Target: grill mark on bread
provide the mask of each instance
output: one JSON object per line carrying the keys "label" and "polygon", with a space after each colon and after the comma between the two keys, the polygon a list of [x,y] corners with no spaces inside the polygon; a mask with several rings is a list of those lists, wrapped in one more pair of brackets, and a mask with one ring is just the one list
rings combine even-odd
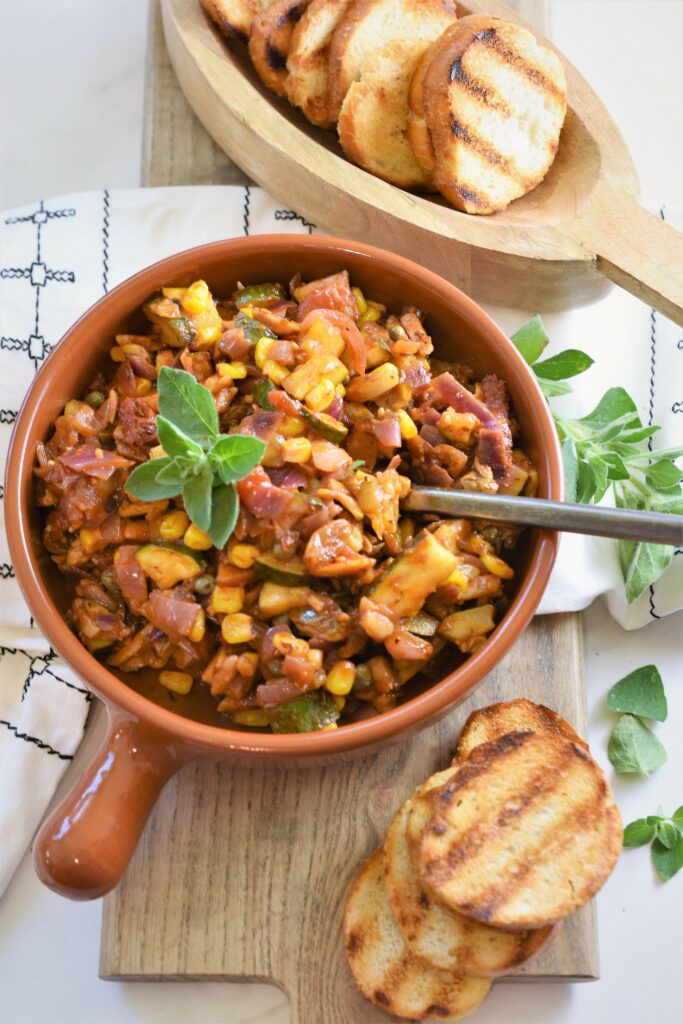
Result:
{"label": "grill mark on bread", "polygon": [[540,88],[557,98],[563,99],[562,93],[553,82],[536,67],[523,59],[519,53],[500,39],[496,27],[478,31],[473,38],[473,42],[478,42],[491,49],[502,59],[511,66],[522,73],[532,82]]}
{"label": "grill mark on bread", "polygon": [[[445,858],[440,857],[438,861],[428,861],[423,868],[427,883],[439,883],[454,876],[456,869],[460,870],[476,857],[480,850],[488,844],[492,833],[504,829],[521,816],[528,808],[542,797],[552,794],[566,769],[563,761],[556,765],[539,768],[538,772],[524,783],[524,791],[513,806],[505,807],[500,813],[497,818],[483,829],[477,823],[458,837],[458,844],[450,847]],[[436,832],[431,821],[426,827],[436,834],[443,835],[448,829],[448,823],[442,832]],[[446,806],[453,801],[445,800],[445,793],[440,796],[440,801]],[[460,788],[451,783],[453,795]],[[515,734],[527,737],[534,734]],[[465,770],[461,769],[458,775]]]}
{"label": "grill mark on bread", "polygon": [[472,96],[480,100],[483,104],[508,116],[512,116],[512,110],[502,96],[495,91],[471,76],[464,66],[465,52],[457,57],[450,66],[449,79],[452,84],[456,83]]}
{"label": "grill mark on bread", "polygon": [[497,167],[517,180],[524,181],[523,177],[514,164],[497,150],[485,139],[453,116],[451,122],[452,131],[459,140],[472,148],[478,153],[490,164]]}
{"label": "grill mark on bread", "polygon": [[266,58],[269,66],[275,71],[284,70],[286,67],[286,57],[275,48],[269,44],[266,49]]}

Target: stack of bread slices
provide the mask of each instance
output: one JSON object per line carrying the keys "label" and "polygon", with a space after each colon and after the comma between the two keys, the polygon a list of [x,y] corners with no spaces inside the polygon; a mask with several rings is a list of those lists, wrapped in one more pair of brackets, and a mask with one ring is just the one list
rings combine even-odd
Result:
{"label": "stack of bread slices", "polygon": [[453,0],[200,0],[213,19],[230,38],[246,42],[255,68],[267,87],[300,108],[312,124],[337,131],[346,156],[366,170],[399,187],[438,191],[459,210],[480,214],[495,213],[536,186],[544,178],[555,157],[566,112],[566,79],[558,55],[540,45],[529,31],[489,15],[473,15],[458,19]]}
{"label": "stack of bread slices", "polygon": [[360,869],[347,895],[344,923],[345,952],[355,980],[364,995],[391,1014],[413,1020],[433,1018],[455,1020],[473,1011],[487,994],[493,977],[516,970],[550,941],[555,923],[587,902],[605,884],[623,845],[621,821],[606,779],[584,743],[559,714],[523,699],[474,711],[466,723],[451,767],[432,776],[404,803],[394,818],[383,845]]}

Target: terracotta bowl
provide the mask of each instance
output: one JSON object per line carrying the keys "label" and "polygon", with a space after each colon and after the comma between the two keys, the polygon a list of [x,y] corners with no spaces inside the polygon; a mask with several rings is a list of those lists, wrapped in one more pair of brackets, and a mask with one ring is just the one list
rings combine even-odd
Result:
{"label": "terracotta bowl", "polygon": [[206,757],[255,763],[312,764],[353,753],[363,754],[438,719],[468,695],[496,665],[529,622],[545,589],[556,554],[557,536],[536,531],[527,535],[518,564],[516,593],[508,611],[484,647],[440,681],[386,714],[329,732],[293,735],[273,735],[223,728],[179,715],[135,691],[90,654],[65,622],[66,590],[41,543],[40,514],[32,506],[32,472],[36,443],[46,437],[68,398],[80,395],[110,348],[114,334],[134,327],[142,301],[165,284],[187,284],[201,276],[217,294],[229,294],[237,281],[289,280],[297,270],[310,279],[345,268],[365,293],[396,309],[409,302],[425,311],[437,354],[469,364],[476,373],[495,372],[508,382],[525,449],[539,468],[540,496],[558,499],[563,495],[561,455],[548,408],[531,372],[506,336],[470,298],[448,283],[414,263],[373,247],[327,237],[278,235],[234,239],[195,248],[162,261],[132,277],[104,297],[71,328],[39,371],[20,412],[11,442],[5,492],[8,539],[17,576],[35,620],[50,643],[106,704],[110,725],[103,746],[72,792],[42,826],[35,844],[36,869],[41,880],[60,893],[75,898],[96,898],[111,889],[122,875],[161,788],[175,771],[190,760]]}

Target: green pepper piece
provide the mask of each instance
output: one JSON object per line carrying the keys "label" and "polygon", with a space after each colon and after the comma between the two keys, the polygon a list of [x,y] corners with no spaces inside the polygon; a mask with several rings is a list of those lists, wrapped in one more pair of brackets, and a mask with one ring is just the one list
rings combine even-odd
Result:
{"label": "green pepper piece", "polygon": [[264,377],[259,380],[254,389],[253,395],[255,403],[266,411],[275,411],[268,397],[269,392],[275,389],[273,384],[268,378]]}
{"label": "green pepper piece", "polygon": [[303,694],[267,711],[273,733],[295,733],[319,731],[336,722],[341,715],[331,695],[324,691]]}
{"label": "green pepper piece", "polygon": [[240,308],[245,305],[250,304],[258,306],[268,305],[280,301],[286,300],[286,295],[281,284],[267,282],[249,286],[233,292],[233,302]]}

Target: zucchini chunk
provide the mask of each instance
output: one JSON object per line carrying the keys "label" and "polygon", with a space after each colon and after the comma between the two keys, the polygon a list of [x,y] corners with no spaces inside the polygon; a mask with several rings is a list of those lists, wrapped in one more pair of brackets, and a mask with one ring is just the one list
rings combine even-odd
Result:
{"label": "zucchini chunk", "polygon": [[308,575],[306,568],[302,561],[297,558],[292,558],[285,561],[278,560],[271,554],[266,553],[258,557],[253,565],[257,578],[286,586],[299,586],[304,583]]}
{"label": "zucchini chunk", "polygon": [[348,432],[348,428],[344,424],[325,413],[319,412],[312,412],[305,407],[302,407],[301,412],[303,418],[313,431],[325,439],[336,444],[341,444]]}
{"label": "zucchini chunk", "polygon": [[457,564],[457,559],[432,534],[425,532],[418,539],[414,545],[399,556],[379,582],[369,596],[375,602],[386,606],[400,617],[409,617],[417,615],[427,597],[442,583],[446,580]]}
{"label": "zucchini chunk", "polygon": [[203,571],[203,563],[194,552],[183,546],[170,543],[150,543],[138,548],[134,556],[144,571],[160,589],[170,589],[182,580],[192,579]]}

